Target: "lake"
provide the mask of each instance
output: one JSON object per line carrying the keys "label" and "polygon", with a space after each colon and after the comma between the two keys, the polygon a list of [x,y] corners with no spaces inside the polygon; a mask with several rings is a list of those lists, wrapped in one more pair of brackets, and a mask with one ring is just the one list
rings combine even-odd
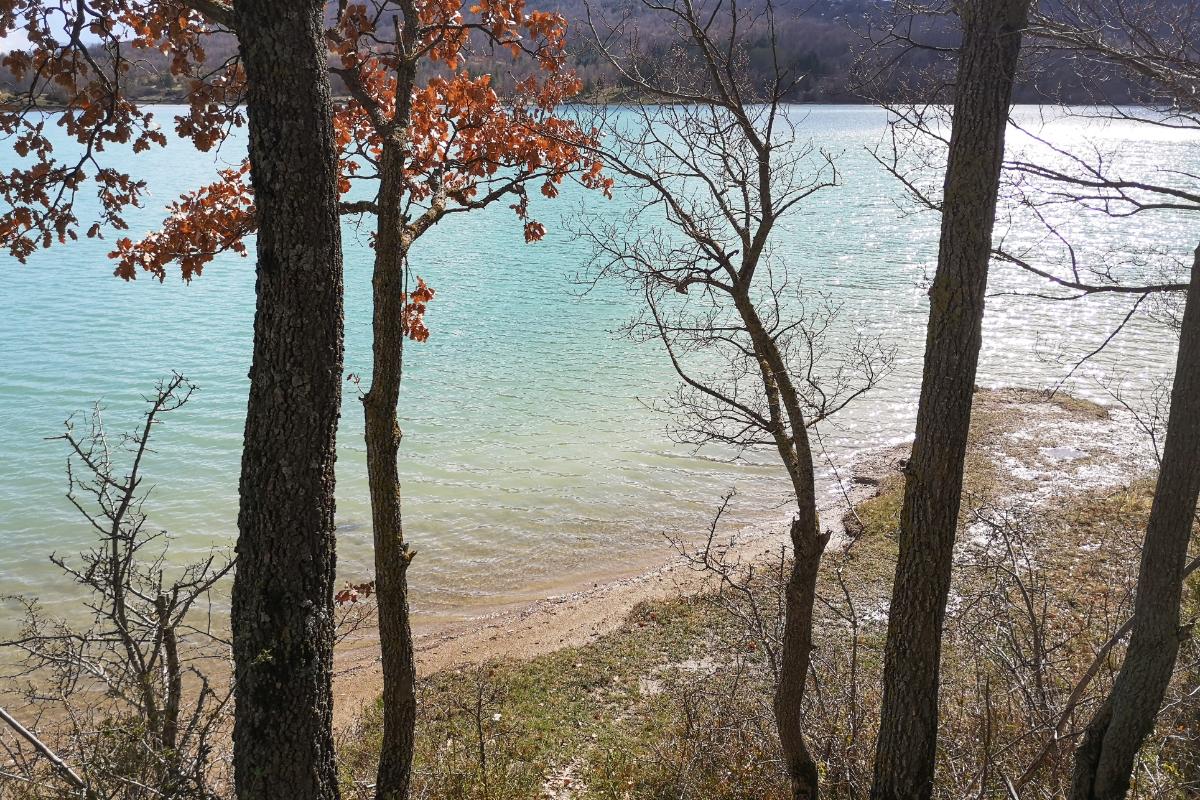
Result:
{"label": "lake", "polygon": [[[738,488],[732,519],[739,524],[777,524],[785,518],[786,480],[767,452],[731,464],[718,452],[695,452],[668,439],[666,417],[648,408],[676,385],[660,348],[628,342],[615,333],[636,307],[620,287],[604,284],[585,294],[575,279],[589,252],[559,222],[584,206],[591,213],[619,215],[628,203],[568,187],[557,201],[535,202],[535,214],[550,229],[545,241],[528,246],[507,206],[451,218],[413,250],[413,269],[438,290],[429,312],[430,342],[408,347],[401,405],[406,529],[419,553],[410,573],[418,622],[466,614],[634,570],[664,551],[663,532],[699,533],[728,489]],[[32,593],[60,604],[72,592],[46,556],[77,552],[89,542],[89,530],[65,501],[64,443],[51,440],[69,414],[102,400],[112,432],[132,427],[156,379],[178,369],[202,389],[158,431],[145,476],[157,486],[148,505],[152,524],[172,532],[171,559],[179,563],[210,547],[231,547],[236,534],[237,490],[254,299],[253,258],[222,257],[193,282],[118,281],[106,256],[112,238],[52,247],[22,266],[6,256],[0,271],[0,524],[0,594]],[[906,208],[901,187],[867,152],[886,134],[886,113],[869,107],[818,106],[792,109],[816,143],[837,155],[843,185],[813,196],[782,224],[774,247],[789,276],[842,305],[841,328],[875,333],[897,348],[896,370],[880,388],[822,429],[822,492],[836,494],[830,464],[844,469],[856,453],[909,438],[915,410],[927,307],[925,288],[936,261],[938,217]],[[1125,315],[1130,300],[1107,298],[1061,303],[1005,295],[1039,286],[1010,267],[996,266],[991,284],[980,385],[1052,386]],[[1147,175],[1168,165],[1200,165],[1200,136],[1128,122],[1046,119],[1036,108],[1021,108],[1017,117],[1060,147],[1111,152],[1127,175]],[[370,527],[361,408],[348,383],[338,440],[339,570],[347,580],[370,577]],[[1069,385],[1073,392],[1104,400],[1103,383],[1119,376],[1131,390],[1145,390],[1170,373],[1175,345],[1168,330],[1139,319]],[[1185,219],[1167,214],[1115,220],[1071,214],[1065,221],[1085,244],[1080,254],[1161,252],[1160,258],[1189,259],[1200,232]],[[134,235],[154,228],[165,203],[241,157],[242,140],[232,140],[216,158],[179,144],[135,158],[154,192],[146,208],[130,215]],[[346,226],[346,372],[369,374],[370,254],[365,232]],[[1000,227],[1009,240],[1035,246],[1044,235],[1018,212],[1004,213]],[[1010,147],[1032,146],[1015,133]],[[16,157],[5,151],[0,164],[7,169]]]}

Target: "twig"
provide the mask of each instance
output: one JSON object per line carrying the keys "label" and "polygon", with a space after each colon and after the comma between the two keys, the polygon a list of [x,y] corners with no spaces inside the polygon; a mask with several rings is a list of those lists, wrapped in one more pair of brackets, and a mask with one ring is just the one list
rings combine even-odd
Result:
{"label": "twig", "polygon": [[74,785],[83,790],[88,798],[96,797],[83,779],[60,757],[34,734],[26,728],[2,707],[0,707],[0,718],[6,723],[19,735],[27,741],[39,752],[65,777]]}

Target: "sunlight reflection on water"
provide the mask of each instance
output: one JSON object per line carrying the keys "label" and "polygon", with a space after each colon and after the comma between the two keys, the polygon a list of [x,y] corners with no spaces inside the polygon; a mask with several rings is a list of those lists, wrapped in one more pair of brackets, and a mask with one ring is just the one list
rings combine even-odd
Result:
{"label": "sunlight reflection on water", "polygon": [[[633,568],[662,546],[662,531],[702,531],[723,492],[738,486],[737,521],[779,520],[786,487],[769,454],[735,466],[669,443],[663,418],[645,407],[675,386],[669,367],[654,346],[636,346],[612,334],[630,314],[632,300],[606,284],[582,297],[572,279],[588,253],[554,224],[580,203],[617,216],[624,205],[568,189],[557,204],[543,202],[536,210],[551,231],[545,242],[526,247],[510,211],[503,207],[455,218],[418,245],[412,263],[439,293],[428,315],[434,338],[410,350],[402,407],[405,435],[402,454],[407,531],[420,552],[411,574],[417,612],[425,618],[545,593],[557,586]],[[89,537],[62,497],[64,453],[60,442],[48,442],[67,414],[102,397],[117,430],[135,422],[139,396],[173,368],[199,383],[202,391],[160,431],[148,478],[160,485],[150,506],[152,521],[174,533],[173,559],[234,541],[239,453],[253,312],[253,260],[223,257],[191,284],[117,281],[105,257],[109,242],[84,241],[36,254],[25,267],[8,262],[0,272],[0,428],[0,532],[0,591],[56,595],[62,581],[46,559],[50,551],[75,552]],[[884,134],[884,112],[864,107],[812,107],[803,128],[838,157],[844,185],[815,196],[781,226],[775,252],[790,274],[844,305],[842,325],[877,334],[898,348],[897,370],[878,391],[846,412],[822,437],[843,466],[854,452],[907,439],[914,416],[926,313],[924,283],[936,260],[937,217],[900,213],[901,188],[867,153]],[[1068,304],[996,296],[989,301],[980,384],[1043,387],[1060,380],[1068,366],[1046,356],[1058,350],[1075,357],[1098,344],[1128,307],[1121,299],[1094,299]],[[1104,126],[1073,120],[1043,125],[1036,109],[1021,109],[1021,120],[1063,147],[1112,149],[1136,173],[1200,160],[1200,139],[1130,122]],[[353,387],[347,384],[338,465],[339,558],[345,578],[369,575],[369,526],[361,418]],[[1094,252],[1159,248],[1180,259],[1190,254],[1196,234],[1175,217],[1133,220],[1065,219]],[[1126,373],[1131,384],[1144,387],[1168,372],[1174,345],[1165,329],[1139,322],[1084,374]],[[211,176],[214,158],[175,146],[139,157],[155,193],[148,209],[132,215],[134,233],[153,227],[166,201]],[[370,252],[364,237],[347,228],[347,372],[368,373]],[[1031,282],[1011,268],[998,267],[991,282],[993,294],[1027,288]],[[1036,228],[1004,219],[1008,240],[1041,248]],[[1072,384],[1076,392],[1102,398],[1101,386],[1087,376]],[[229,143],[219,161],[231,161],[238,147]],[[1033,146],[1017,134],[1013,148]]]}

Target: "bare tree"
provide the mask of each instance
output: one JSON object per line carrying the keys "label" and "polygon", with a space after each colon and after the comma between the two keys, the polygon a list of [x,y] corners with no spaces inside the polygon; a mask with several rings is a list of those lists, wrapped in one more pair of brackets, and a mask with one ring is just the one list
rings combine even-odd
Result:
{"label": "bare tree", "polygon": [[[1181,258],[1167,241],[1144,248],[1100,253],[1078,241],[1068,222],[1090,213],[1120,221],[1165,213],[1183,221],[1200,207],[1200,176],[1185,163],[1165,163],[1149,172],[1142,167],[1130,175],[1111,154],[1094,145],[1085,151],[1063,145],[1026,127],[1021,130],[1036,145],[1033,154],[1015,154],[1005,166],[1005,205],[1025,212],[1046,234],[1031,243],[995,242],[992,256],[1044,280],[1050,288],[1029,292],[1056,302],[1092,296],[1128,297],[1130,307],[1117,324],[1075,362],[1063,381],[1110,345],[1139,314],[1149,313],[1181,332],[1181,345],[1175,381],[1190,379],[1185,327],[1192,302],[1180,302],[1195,279],[1194,258]],[[1087,704],[1086,690],[1103,662],[1133,630],[1142,629],[1136,645],[1131,638],[1117,686],[1095,713],[1076,758],[1074,793],[1077,798],[1125,796],[1141,744],[1152,729],[1175,666],[1181,583],[1196,562],[1185,563],[1195,504],[1190,467],[1168,466],[1164,447],[1152,519],[1147,529],[1134,615],[1112,635],[1078,682],[1054,723],[1052,735],[1016,784],[1017,791],[1031,779],[1064,734],[1074,711]],[[1063,110],[1063,114],[1186,130],[1200,126],[1195,78],[1200,75],[1195,6],[1126,0],[1065,1],[1040,4],[1032,15],[1027,38],[1035,48],[1070,56],[1077,69],[1096,79],[1119,74],[1138,87],[1138,97],[1148,105],[1134,110],[1101,102],[1085,111]],[[1169,432],[1177,427],[1174,459],[1195,465],[1190,450],[1194,412],[1177,386],[1172,396]],[[945,145],[938,129],[919,113],[908,114],[912,126]],[[917,190],[913,193],[925,204],[943,211],[945,207]],[[912,188],[917,184],[908,173],[902,176]],[[897,173],[900,160],[888,165]]]}
{"label": "bare tree", "polygon": [[883,702],[872,793],[873,798],[928,798],[932,795],[937,735],[941,641],[961,499],[964,463],[979,352],[992,238],[1011,96],[1030,0],[973,1],[954,4],[964,24],[942,201],[942,222],[937,271],[930,292],[930,316],[914,447],[908,466],[885,657]]}
{"label": "bare tree", "polygon": [[[1129,169],[1118,156],[1094,143],[1065,145],[1024,126],[1021,132],[1037,146],[1035,152],[1014,154],[1006,165],[1007,204],[1025,209],[1046,235],[1030,244],[997,243],[994,256],[1048,282],[1051,288],[1040,295],[1059,301],[1095,295],[1129,298],[1131,317],[1144,311],[1178,331],[1192,258],[1164,241],[1137,248],[1129,244],[1117,252],[1099,253],[1078,244],[1058,208],[1074,216],[1090,214],[1121,221],[1168,214],[1181,221],[1200,211],[1200,173],[1184,162]],[[1162,4],[1136,0],[1056,0],[1040,5],[1031,18],[1029,37],[1037,48],[1068,54],[1080,72],[1098,81],[1102,76],[1116,74],[1135,82],[1143,105],[1135,108],[1107,103],[1098,94],[1093,107],[1061,110],[1062,116],[1107,122],[1114,121],[1185,131],[1200,131],[1200,49],[1200,20],[1193,3]],[[1119,325],[1089,357],[1095,355],[1124,328]]]}
{"label": "bare tree", "polygon": [[1180,644],[1187,631],[1180,629],[1180,605],[1188,551],[1200,487],[1200,404],[1200,247],[1197,248],[1181,331],[1169,421],[1155,494],[1144,541],[1129,643],[1122,666],[1112,690],[1091,721],[1077,751],[1072,792],[1073,800],[1115,800],[1126,797],[1140,745],[1151,731],[1174,670]]}
{"label": "bare tree", "polygon": [[1200,17],[1193,1],[1157,2],[1153,0],[1042,0],[1031,15],[1031,37],[1041,45],[1071,56],[1074,67],[1088,78],[1096,90],[1096,104],[1115,113],[1142,121],[1149,119],[1145,112],[1104,102],[1097,79],[1111,75],[1114,67],[1135,87],[1134,97],[1148,110],[1165,111],[1161,124],[1189,127],[1200,125]]}
{"label": "bare tree", "polygon": [[[678,423],[672,432],[681,442],[730,448],[733,454],[764,446],[777,452],[790,481],[794,515],[788,533],[793,548],[773,709],[793,798],[812,798],[818,795],[818,769],[805,743],[802,710],[811,658],[813,607],[818,567],[829,535],[819,522],[810,430],[874,386],[890,366],[891,354],[874,339],[837,330],[835,304],[803,288],[772,246],[779,222],[816,193],[838,183],[833,155],[817,149],[800,135],[802,114],[783,102],[800,75],[779,59],[774,7],[769,3],[753,11],[733,3],[678,1],[646,4],[672,31],[667,52],[643,52],[635,30],[621,22],[590,21],[594,44],[643,103],[600,120],[604,137],[599,154],[635,202],[626,220],[617,223],[589,219],[579,232],[594,248],[590,277],[619,279],[644,300],[644,311],[627,326],[633,339],[660,343],[682,382],[667,406]],[[747,78],[747,41],[767,41],[772,56],[773,80],[765,87]]]}
{"label": "bare tree", "polygon": [[[1098,294],[1131,296],[1131,310],[1100,345],[1083,356],[1076,367],[1105,348],[1152,299],[1158,317],[1180,332],[1179,348],[1157,486],[1143,545],[1133,618],[1114,635],[1114,643],[1131,635],[1114,687],[1095,712],[1076,753],[1072,797],[1083,800],[1126,796],[1140,748],[1154,726],[1176,666],[1180,644],[1180,608],[1183,579],[1195,565],[1186,563],[1200,482],[1195,466],[1200,445],[1196,400],[1200,319],[1195,284],[1200,275],[1200,248],[1193,255],[1190,271],[1165,243],[1148,253],[1119,259],[1115,265],[1080,253],[1068,233],[1058,229],[1050,209],[1057,204],[1122,220],[1167,213],[1183,221],[1200,209],[1200,175],[1183,164],[1163,164],[1150,174],[1127,175],[1102,152],[1076,153],[1040,140],[1050,153],[1049,163],[1018,159],[1011,166],[1018,200],[1040,220],[1065,257],[1066,269],[1038,262],[1037,256],[998,247],[997,256],[1046,279],[1059,290],[1054,299],[1069,299]],[[1103,0],[1083,3],[1066,0],[1045,6],[1035,17],[1031,33],[1047,45],[1074,54],[1082,68],[1100,71],[1114,67],[1137,82],[1147,107],[1136,110],[1102,105],[1086,114],[1184,130],[1200,129],[1200,97],[1195,86],[1200,70],[1195,7],[1185,3],[1166,7],[1133,0]]]}
{"label": "bare tree", "polygon": [[[1153,729],[1176,665],[1183,632],[1180,628],[1182,584],[1191,567],[1188,558],[1200,481],[1195,465],[1200,457],[1200,307],[1200,247],[1195,251],[1186,281],[1169,252],[1153,254],[1165,265],[1155,280],[1145,280],[1148,259],[1136,263],[1133,276],[1079,258],[1069,237],[1058,232],[1051,221],[1038,214],[1069,256],[1069,272],[1040,269],[1020,254],[1000,253],[1008,261],[1045,277],[1074,297],[1100,293],[1133,295],[1133,307],[1121,325],[1100,346],[1108,345],[1147,298],[1166,298],[1167,321],[1179,330],[1179,346],[1158,478],[1144,540],[1133,617],[1116,637],[1131,636],[1113,689],[1093,715],[1076,753],[1072,797],[1078,800],[1124,797],[1128,791],[1140,748]],[[1032,33],[1051,46],[1076,54],[1080,63],[1099,69],[1116,67],[1137,82],[1149,107],[1135,111],[1106,106],[1089,113],[1180,129],[1200,129],[1200,51],[1196,48],[1198,19],[1189,3],[1166,7],[1133,0],[1103,0],[1085,3],[1063,0],[1042,10],[1035,18]],[[1163,164],[1155,174],[1127,177],[1099,152],[1084,156],[1055,148],[1056,163],[1048,165],[1021,160],[1012,166],[1016,174],[1037,180],[1036,189],[1021,196],[1029,208],[1064,203],[1117,218],[1134,218],[1154,212],[1189,216],[1200,210],[1200,175],[1183,165]]]}
{"label": "bare tree", "polygon": [[[83,590],[86,626],[48,616],[35,598],[12,598],[23,610],[25,621],[18,636],[2,645],[19,653],[17,672],[10,677],[37,716],[51,726],[57,754],[10,718],[6,719],[22,740],[6,744],[10,757],[31,784],[48,776],[38,766],[49,758],[53,775],[65,779],[86,796],[207,799],[221,796],[212,772],[226,727],[225,712],[230,695],[226,674],[230,643],[212,627],[209,594],[231,569],[233,561],[214,551],[193,564],[175,568],[167,562],[169,534],[149,527],[144,504],[152,489],[144,483],[143,469],[152,434],[164,416],[183,407],[196,387],[177,374],[159,383],[139,430],[115,438],[107,432],[99,405],[82,427],[72,417],[58,438],[69,446],[67,497],[96,535],[96,543],[75,561],[53,554],[50,560]],[[53,781],[47,782],[46,796],[54,796]]]}

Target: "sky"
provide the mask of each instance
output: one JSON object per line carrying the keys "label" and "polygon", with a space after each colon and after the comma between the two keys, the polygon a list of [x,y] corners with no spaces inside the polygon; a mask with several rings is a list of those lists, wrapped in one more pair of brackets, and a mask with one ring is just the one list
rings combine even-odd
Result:
{"label": "sky", "polygon": [[28,40],[23,30],[16,30],[5,36],[0,36],[0,53],[6,53],[15,50],[22,49],[28,45]]}

